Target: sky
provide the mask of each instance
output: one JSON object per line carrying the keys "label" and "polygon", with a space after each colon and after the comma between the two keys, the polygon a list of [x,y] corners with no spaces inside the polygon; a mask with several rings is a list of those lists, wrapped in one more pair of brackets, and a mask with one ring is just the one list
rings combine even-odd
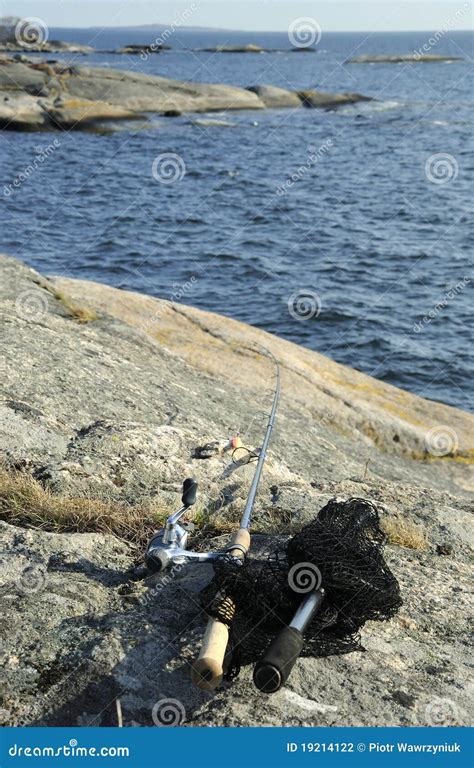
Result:
{"label": "sky", "polygon": [[168,25],[177,19],[188,18],[186,25],[241,30],[264,31],[286,31],[290,23],[301,16],[316,19],[321,28],[327,31],[375,31],[438,30],[448,24],[450,29],[472,29],[473,15],[472,0],[459,0],[452,2],[441,0],[334,0],[325,2],[288,0],[0,0],[0,16],[32,16],[41,18],[51,27],[128,26],[151,24]]}

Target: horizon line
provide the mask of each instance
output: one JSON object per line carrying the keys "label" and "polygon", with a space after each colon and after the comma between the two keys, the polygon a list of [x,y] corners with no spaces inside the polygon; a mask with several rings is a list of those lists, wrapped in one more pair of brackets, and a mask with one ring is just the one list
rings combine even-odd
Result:
{"label": "horizon line", "polygon": [[[219,32],[243,32],[251,34],[274,33],[286,33],[288,29],[270,29],[258,30],[252,29],[198,26],[190,26],[182,25],[178,26],[173,22],[161,24],[156,23],[137,25],[95,25],[87,26],[51,25],[51,28],[71,29],[92,30],[102,29],[129,30],[138,30],[167,28],[174,26],[177,30]],[[323,34],[326,33],[352,34],[356,33],[367,34],[393,34],[417,32],[434,32],[438,31],[436,27],[429,27],[427,28],[374,30],[366,29],[350,30],[328,29],[323,30]],[[474,27],[448,30],[450,32],[470,32],[474,33]]]}

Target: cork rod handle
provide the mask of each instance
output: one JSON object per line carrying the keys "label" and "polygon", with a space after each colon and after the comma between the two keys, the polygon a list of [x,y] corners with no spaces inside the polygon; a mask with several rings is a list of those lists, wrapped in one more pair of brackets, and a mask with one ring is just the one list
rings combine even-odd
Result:
{"label": "cork rod handle", "polygon": [[[214,618],[209,618],[200,653],[193,665],[191,676],[192,682],[198,687],[205,690],[213,690],[221,684],[224,672],[224,663],[229,637],[229,631],[227,625]],[[250,535],[248,529],[242,527],[236,531],[231,540],[228,550],[230,555],[243,559],[250,546]],[[235,605],[227,598],[225,604],[226,615],[232,620],[235,609]]]}

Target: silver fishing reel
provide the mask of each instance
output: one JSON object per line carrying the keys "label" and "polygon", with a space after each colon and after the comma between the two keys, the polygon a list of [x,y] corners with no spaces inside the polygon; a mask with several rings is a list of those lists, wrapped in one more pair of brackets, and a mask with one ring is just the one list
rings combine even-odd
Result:
{"label": "silver fishing reel", "polygon": [[175,564],[182,564],[188,562],[211,562],[223,556],[224,552],[196,552],[186,549],[189,531],[178,522],[185,513],[196,501],[198,482],[191,478],[187,478],[183,483],[182,506],[169,517],[164,528],[158,530],[149,543],[145,555],[145,562],[149,570],[158,573]]}

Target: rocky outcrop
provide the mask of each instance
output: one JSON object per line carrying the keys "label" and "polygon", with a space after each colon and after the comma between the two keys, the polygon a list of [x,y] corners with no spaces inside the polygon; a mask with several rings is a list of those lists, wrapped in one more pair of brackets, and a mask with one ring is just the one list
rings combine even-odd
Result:
{"label": "rocky outcrop", "polygon": [[249,91],[255,92],[267,108],[292,108],[302,106],[302,101],[297,93],[281,88],[269,85],[255,85],[248,88]]}
{"label": "rocky outcrop", "polygon": [[33,96],[27,93],[19,91],[8,91],[0,90],[0,129],[14,129],[37,130],[46,127],[49,122],[48,117],[39,100]]}
{"label": "rocky outcrop", "polygon": [[[0,408],[0,452],[6,467],[0,475],[2,605],[5,618],[1,661],[4,685],[1,719],[10,724],[117,725],[115,700],[120,699],[125,725],[152,725],[156,702],[171,698],[179,702],[180,722],[189,725],[418,725],[468,723],[470,694],[467,669],[469,518],[472,509],[473,417],[456,409],[418,397],[340,365],[323,356],[236,321],[189,307],[88,282],[45,278],[12,258],[0,259],[0,334],[4,351]],[[254,517],[254,553],[302,526],[332,497],[362,496],[378,504],[383,519],[395,533],[386,556],[401,586],[405,607],[388,623],[367,623],[361,635],[366,652],[321,659],[300,659],[286,688],[271,698],[257,692],[251,684],[251,670],[245,667],[238,681],[210,694],[190,687],[189,664],[198,649],[206,620],[197,607],[197,594],[210,578],[209,567],[185,567],[161,577],[143,574],[143,552],[121,526],[122,536],[106,534],[100,520],[48,515],[48,502],[55,511],[64,499],[76,510],[79,500],[122,506],[124,517],[132,506],[140,542],[153,530],[149,510],[162,514],[177,507],[182,478],[195,475],[200,486],[199,528],[206,519],[211,546],[224,546],[228,536],[217,535],[242,511],[253,468],[234,468],[227,453],[199,449],[208,444],[222,445],[239,431],[249,448],[257,446],[262,436],[262,412],[268,408],[272,365],[259,351],[262,344],[276,354],[282,369],[283,396]],[[27,511],[27,494],[4,479],[15,470],[44,493]],[[434,429],[456,437],[448,451],[433,441]],[[416,547],[402,532],[414,524],[427,544]],[[89,313],[70,312],[71,304],[91,308]]]}
{"label": "rocky outcrop", "polygon": [[[10,129],[93,128],[107,122],[118,125],[120,121],[136,118],[143,119],[145,113],[176,115],[185,112],[204,112],[298,106],[301,100],[299,95],[272,86],[257,86],[247,89],[226,85],[184,82],[135,72],[96,67],[72,66],[57,62],[32,61],[22,57],[19,61],[9,57],[0,57],[0,127]],[[324,94],[317,92],[306,92],[302,97],[307,106],[334,106],[367,98],[356,94]]]}
{"label": "rocky outcrop", "polygon": [[[62,53],[81,54],[85,55],[95,52],[94,48],[90,46],[56,40],[50,40],[37,45],[28,45],[28,53]],[[0,52],[25,52],[25,46],[14,42],[8,42],[4,43],[0,43]]]}
{"label": "rocky outcrop", "polygon": [[0,52],[17,52],[39,53],[61,53],[68,52],[76,54],[86,54],[91,53],[95,50],[90,46],[56,40],[48,40],[47,29],[41,19],[31,18],[22,19],[18,17],[5,17],[0,19]]}
{"label": "rocky outcrop", "polygon": [[157,43],[151,45],[147,44],[140,45],[138,44],[130,44],[122,47],[112,52],[119,54],[135,55],[140,54],[146,54],[159,53],[162,51],[171,50],[171,47],[165,44],[155,44]]}
{"label": "rocky outcrop", "polygon": [[463,57],[456,56],[429,54],[421,54],[416,52],[411,54],[391,55],[362,55],[350,58],[345,62],[350,64],[363,63],[433,63],[442,62],[463,61]]}
{"label": "rocky outcrop", "polygon": [[248,43],[249,44],[237,45],[230,45],[226,44],[198,49],[195,50],[198,51],[213,53],[281,53],[285,54],[291,52],[316,52],[315,48],[311,46],[307,46],[287,48],[272,48],[262,47],[256,44]]}
{"label": "rocky outcrop", "polygon": [[259,53],[270,52],[270,50],[262,47],[258,45],[249,43],[250,44],[238,45],[221,45],[200,49],[204,52],[217,53]]}
{"label": "rocky outcrop", "polygon": [[107,101],[110,104],[142,112],[156,112],[160,113],[174,109],[183,112],[195,112],[243,109],[259,109],[263,107],[258,97],[241,88],[226,85],[199,83],[188,83],[160,77],[145,75],[140,73],[109,69],[82,67],[70,77],[65,84],[66,91],[76,97]]}
{"label": "rocky outcrop", "polygon": [[310,90],[304,90],[298,94],[304,106],[312,108],[330,108],[355,103],[362,101],[371,101],[373,98],[356,93],[350,93],[334,94],[320,91]]}
{"label": "rocky outcrop", "polygon": [[332,108],[348,104],[356,103],[362,101],[369,101],[373,98],[355,93],[345,93],[337,94],[313,90],[307,90],[298,92],[294,92],[278,87],[267,85],[255,85],[248,88],[252,92],[256,93],[267,108],[293,108],[303,106],[313,108]]}
{"label": "rocky outcrop", "polygon": [[40,129],[62,126],[79,128],[89,126],[95,121],[141,116],[145,112],[161,113],[174,112],[200,112],[242,109],[261,109],[265,107],[256,95],[244,89],[231,86],[181,82],[176,80],[105,68],[72,67],[57,63],[15,61],[10,58],[0,58],[0,125],[11,129],[20,128]]}

